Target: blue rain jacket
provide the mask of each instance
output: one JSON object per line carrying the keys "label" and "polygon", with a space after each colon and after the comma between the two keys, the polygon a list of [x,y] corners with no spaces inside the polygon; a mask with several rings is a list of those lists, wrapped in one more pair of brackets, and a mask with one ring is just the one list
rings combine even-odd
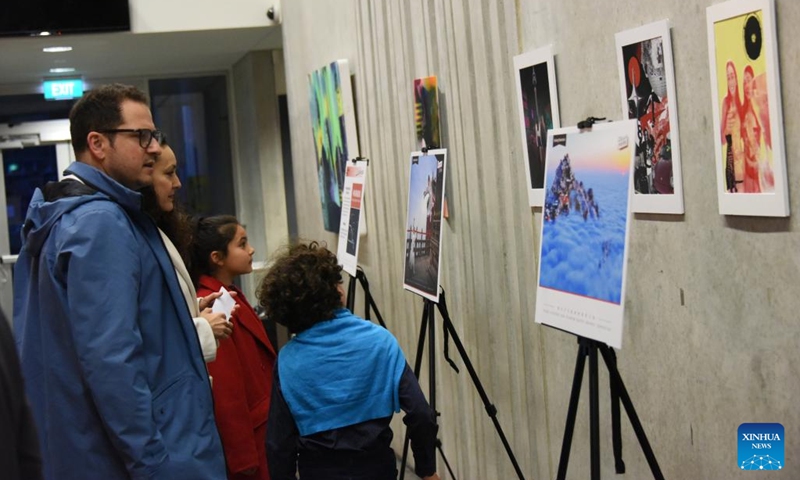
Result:
{"label": "blue rain jacket", "polygon": [[209,380],[195,329],[171,262],[153,221],[140,210],[141,195],[126,188],[93,167],[74,162],[66,172],[80,178],[97,192],[46,201],[40,189],[34,194],[23,229],[24,244],[14,271],[14,325],[28,394],[39,430],[45,474],[47,479],[224,479],[226,474],[222,447],[215,424]]}

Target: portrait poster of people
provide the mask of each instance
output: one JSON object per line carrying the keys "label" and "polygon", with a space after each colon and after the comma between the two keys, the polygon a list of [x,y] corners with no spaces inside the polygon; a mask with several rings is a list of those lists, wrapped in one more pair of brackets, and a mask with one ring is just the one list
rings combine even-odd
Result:
{"label": "portrait poster of people", "polygon": [[446,149],[435,149],[426,153],[418,152],[411,153],[408,198],[408,209],[405,236],[404,288],[437,303],[439,295],[441,242],[443,211],[443,200],[445,191]]}
{"label": "portrait poster of people", "polygon": [[[771,0],[743,2],[737,0],[708,7],[710,60],[712,67],[712,85],[714,93],[715,145],[721,201],[721,213],[752,215],[788,215],[788,201],[779,92],[773,4]],[[736,208],[749,203],[749,208]]]}
{"label": "portrait poster of people", "polygon": [[320,198],[325,231],[336,232],[339,227],[342,203],[342,192],[348,159],[359,157],[355,115],[349,67],[347,60],[339,60],[309,74],[309,100],[315,148]]}
{"label": "portrait poster of people", "polygon": [[414,86],[415,112],[415,127],[418,147],[421,149],[434,149],[442,147],[440,129],[440,118],[438,92],[437,76],[430,76],[424,78],[414,79]]}
{"label": "portrait poster of people", "polygon": [[632,210],[636,212],[680,214],[684,212],[683,204],[674,74],[669,25],[668,21],[661,21],[616,34],[617,53],[621,82],[621,88],[624,118],[637,120],[636,158],[634,166],[634,196]]}
{"label": "portrait poster of people", "polygon": [[552,130],[548,136],[545,178],[546,191],[542,225],[539,277],[536,304],[536,321],[614,346],[621,348],[627,252],[630,220],[631,176],[636,149],[637,127],[635,119],[605,124],[596,124],[591,131],[582,132],[575,128]]}
{"label": "portrait poster of people", "polygon": [[347,163],[342,199],[342,209],[339,233],[339,239],[337,251],[337,257],[344,270],[355,278],[358,265],[358,246],[363,223],[362,218],[367,168],[369,162],[361,161]]}
{"label": "portrait poster of people", "polygon": [[527,178],[529,206],[542,206],[544,186],[544,171],[546,148],[547,130],[560,127],[553,50],[551,45],[514,57],[517,89],[517,96],[522,139],[523,139],[522,151],[525,159],[525,167]]}

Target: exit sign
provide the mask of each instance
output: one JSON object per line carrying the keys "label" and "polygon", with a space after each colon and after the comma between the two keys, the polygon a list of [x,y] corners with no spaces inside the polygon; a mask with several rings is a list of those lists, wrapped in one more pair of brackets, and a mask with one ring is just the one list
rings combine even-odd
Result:
{"label": "exit sign", "polygon": [[77,98],[83,96],[83,81],[80,79],[62,79],[60,80],[44,81],[43,86],[45,100],[67,100]]}

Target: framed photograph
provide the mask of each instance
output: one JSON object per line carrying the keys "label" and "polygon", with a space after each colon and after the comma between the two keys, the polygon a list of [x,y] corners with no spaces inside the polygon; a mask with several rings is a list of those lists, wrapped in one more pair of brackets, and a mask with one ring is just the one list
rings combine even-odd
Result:
{"label": "framed photograph", "polygon": [[346,173],[342,198],[343,198],[341,220],[339,230],[339,240],[337,252],[337,259],[347,273],[353,277],[356,277],[360,235],[363,229],[363,207],[368,161],[362,160],[348,163]]}
{"label": "framed photograph", "polygon": [[446,157],[447,149],[435,149],[426,153],[418,152],[411,153],[409,182],[408,209],[405,236],[404,282],[405,289],[438,303],[439,296],[440,274],[439,261],[441,254],[442,218],[445,189]]}
{"label": "framed photograph", "polygon": [[725,215],[769,216],[784,217],[790,215],[788,185],[784,147],[783,126],[774,4],[774,0],[734,0],[707,7],[707,26],[712,93],[715,151],[719,213]]}
{"label": "framed photograph", "polygon": [[544,190],[544,173],[547,131],[560,126],[553,48],[551,45],[514,57],[515,76],[517,87],[517,95],[524,162],[527,180],[529,205],[539,207],[543,206]]}
{"label": "framed photograph", "polygon": [[535,321],[619,348],[622,342],[625,289],[633,166],[636,151],[637,125],[635,119],[596,125],[589,131],[582,132],[575,128],[548,131],[545,181],[546,189],[542,226],[539,276],[537,288]]}
{"label": "framed photograph", "polygon": [[349,67],[347,60],[338,60],[309,74],[309,99],[313,133],[315,145],[320,198],[325,231],[335,232],[339,230],[342,204],[342,192],[344,184],[345,172],[348,160],[359,157],[355,113]]}
{"label": "framed photograph", "polygon": [[435,149],[442,148],[440,128],[440,121],[437,76],[430,76],[424,78],[414,79],[414,86],[415,112],[415,127],[418,147],[421,149]]}
{"label": "framed photograph", "polygon": [[623,117],[637,121],[636,158],[634,163],[632,211],[644,213],[684,214],[677,106],[669,21],[665,20],[615,34]]}

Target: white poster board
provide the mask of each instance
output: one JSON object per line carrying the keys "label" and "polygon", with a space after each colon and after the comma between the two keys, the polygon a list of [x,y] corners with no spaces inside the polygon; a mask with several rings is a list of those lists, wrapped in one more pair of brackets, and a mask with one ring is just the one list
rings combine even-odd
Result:
{"label": "white poster board", "polygon": [[632,210],[637,213],[684,214],[679,132],[673,61],[669,20],[664,20],[615,34],[623,117],[638,120],[637,152],[634,168]]}
{"label": "white poster board", "polygon": [[712,91],[713,137],[715,151],[719,213],[725,215],[769,216],[785,217],[790,215],[789,191],[784,139],[778,49],[774,0],[732,0],[707,7],[707,21],[710,73]]}
{"label": "white poster board", "polygon": [[407,220],[405,233],[404,288],[435,302],[438,302],[440,279],[440,268],[442,227],[446,174],[446,149],[434,149],[426,153],[418,152],[411,153],[410,162]]}
{"label": "white poster board", "polygon": [[363,230],[362,214],[368,161],[364,160],[347,163],[342,199],[342,207],[337,255],[339,262],[347,273],[354,277],[356,276],[360,234]]}
{"label": "white poster board", "polygon": [[636,147],[636,120],[594,125],[593,130],[581,132],[576,128],[559,129],[548,132],[545,177],[545,189],[535,321],[620,348],[622,341],[627,250],[631,214],[632,170]]}
{"label": "white poster board", "polygon": [[533,207],[541,207],[543,203],[543,179],[547,130],[560,127],[553,45],[549,45],[514,57],[515,78],[517,87],[517,99],[522,142],[522,149],[527,180],[529,205]]}

